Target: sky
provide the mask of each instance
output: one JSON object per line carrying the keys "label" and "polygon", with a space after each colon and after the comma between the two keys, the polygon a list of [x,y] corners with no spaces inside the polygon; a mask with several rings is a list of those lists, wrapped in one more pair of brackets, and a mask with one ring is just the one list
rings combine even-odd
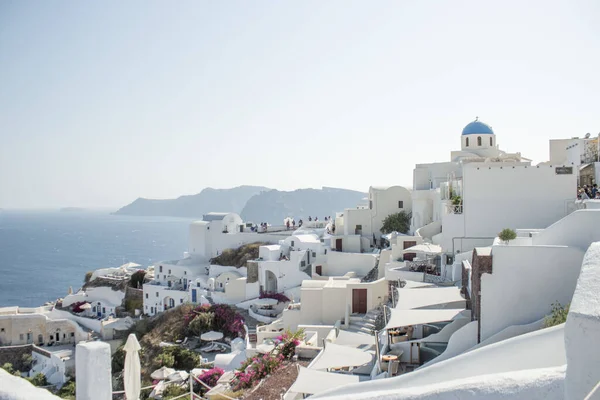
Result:
{"label": "sky", "polygon": [[119,207],[139,198],[171,198],[196,193],[206,187],[225,188],[241,185],[260,185],[283,190],[328,186],[367,191],[370,185],[412,185],[412,171],[416,163],[449,161],[450,151],[460,149],[460,130],[476,117],[492,126],[502,149],[540,162],[548,159],[548,139],[600,133],[600,4],[597,0],[409,1],[306,0],[302,1],[177,1],[29,2],[5,0],[0,3],[0,208]]}

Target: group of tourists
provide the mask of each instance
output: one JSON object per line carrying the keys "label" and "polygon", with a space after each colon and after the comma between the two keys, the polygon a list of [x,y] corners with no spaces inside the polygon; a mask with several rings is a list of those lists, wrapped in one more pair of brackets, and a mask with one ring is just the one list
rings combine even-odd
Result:
{"label": "group of tourists", "polygon": [[578,187],[577,198],[578,200],[595,199],[600,199],[600,192],[598,189],[597,184],[593,184],[592,186],[585,185],[582,187]]}

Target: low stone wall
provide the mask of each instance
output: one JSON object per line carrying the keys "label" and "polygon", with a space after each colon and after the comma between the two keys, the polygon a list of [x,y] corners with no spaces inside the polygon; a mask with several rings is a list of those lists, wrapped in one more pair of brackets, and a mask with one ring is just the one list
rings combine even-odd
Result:
{"label": "low stone wall", "polygon": [[22,358],[25,353],[31,355],[33,345],[29,344],[30,345],[14,346],[4,346],[0,347],[0,366],[6,363],[12,364],[14,369],[24,372],[26,368],[23,366],[23,362]]}

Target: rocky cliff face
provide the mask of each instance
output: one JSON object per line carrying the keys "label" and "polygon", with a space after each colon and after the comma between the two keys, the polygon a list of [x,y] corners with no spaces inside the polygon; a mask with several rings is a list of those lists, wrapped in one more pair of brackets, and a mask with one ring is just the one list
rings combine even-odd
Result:
{"label": "rocky cliff face", "polygon": [[231,212],[240,213],[244,207],[246,203],[251,197],[269,189],[265,187],[253,186],[242,186],[229,189],[218,189],[206,188],[197,194],[193,195],[182,196],[176,199],[159,200],[139,198],[132,203],[118,210],[115,214],[122,215],[145,216],[165,216],[195,218],[200,218],[205,214],[212,211],[219,212]]}
{"label": "rocky cliff face", "polygon": [[344,189],[330,188],[325,187],[321,189],[300,189],[288,192],[275,190],[265,191],[249,199],[242,211],[241,216],[245,221],[252,221],[256,223],[267,222],[281,225],[286,217],[292,217],[297,221],[301,218],[307,222],[309,216],[316,217],[323,221],[326,216],[335,216],[335,212],[358,205],[367,195],[366,193]]}

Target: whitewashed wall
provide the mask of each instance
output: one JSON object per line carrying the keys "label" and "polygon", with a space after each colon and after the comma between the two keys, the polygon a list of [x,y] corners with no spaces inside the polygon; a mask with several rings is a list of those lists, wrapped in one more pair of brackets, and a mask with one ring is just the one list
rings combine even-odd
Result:
{"label": "whitewashed wall", "polygon": [[359,276],[365,276],[375,265],[377,260],[377,256],[373,254],[368,254],[337,252],[332,251],[327,253],[327,262],[323,267],[323,274],[327,276],[342,276],[349,272],[354,272]]}
{"label": "whitewashed wall", "polygon": [[568,175],[556,175],[555,166],[531,166],[493,165],[478,163],[471,163],[464,166],[464,209],[465,237],[494,237],[504,228],[545,228],[567,215],[566,203],[573,199],[577,183],[576,174]]}
{"label": "whitewashed wall", "polygon": [[534,322],[542,318],[550,312],[552,303],[557,302],[564,304],[570,302],[574,292],[584,253],[581,249],[553,246],[494,246],[492,251],[493,263],[493,274],[482,274],[481,287],[481,340],[485,339],[512,325],[520,325]]}

